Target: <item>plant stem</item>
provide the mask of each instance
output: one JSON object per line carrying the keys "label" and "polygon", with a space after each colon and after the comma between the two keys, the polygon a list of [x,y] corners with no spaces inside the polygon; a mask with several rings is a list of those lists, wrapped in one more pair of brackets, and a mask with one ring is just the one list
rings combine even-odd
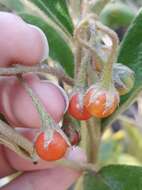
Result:
{"label": "plant stem", "polygon": [[81,148],[83,148],[85,152],[87,157],[87,161],[90,162],[90,146],[89,148],[90,142],[88,130],[87,122],[83,121],[81,121],[81,126],[80,131],[81,139],[80,144],[79,144]]}
{"label": "plant stem", "polygon": [[1,120],[0,121],[0,143],[4,144],[4,145],[9,147],[10,148],[18,154],[25,158],[32,159],[33,159],[35,154],[34,150],[33,145],[29,140],[25,138],[17,132],[11,127],[7,124]]}
{"label": "plant stem", "polygon": [[67,2],[69,9],[70,14],[73,21],[74,26],[76,26],[76,23],[77,25],[79,18],[80,20],[81,12],[81,6],[82,0],[76,0],[78,1],[74,0],[68,0]]}
{"label": "plant stem", "polygon": [[51,74],[57,77],[61,80],[62,80],[68,84],[72,86],[74,84],[74,80],[65,73],[63,69],[55,67],[52,67],[47,65],[44,65],[40,66],[31,66],[33,67],[27,66],[29,67],[25,66],[11,67],[5,68],[1,68],[0,71],[0,76],[3,75],[13,75],[25,73],[31,72],[40,73],[46,73]]}
{"label": "plant stem", "polygon": [[79,70],[77,78],[76,77],[75,87],[78,88],[84,89],[86,86],[86,75],[87,67],[90,62],[90,53],[86,51],[83,51],[85,54],[82,59],[81,65],[80,66],[80,70]]}
{"label": "plant stem", "polygon": [[81,17],[82,19],[86,16],[87,12],[87,6],[88,2],[87,1],[89,0],[82,0],[81,9]]}
{"label": "plant stem", "polygon": [[82,53],[81,48],[80,43],[79,45],[76,41],[75,44],[76,42],[75,53],[75,71],[74,76],[76,79],[80,68],[81,60],[82,55],[81,57],[82,54],[81,51]]}
{"label": "plant stem", "polygon": [[113,63],[115,62],[117,51],[118,44],[119,42],[117,34],[113,31],[107,27],[103,25],[99,22],[97,22],[97,29],[102,31],[110,37],[112,41],[112,45],[111,52],[106,63],[104,63],[104,66],[102,74],[102,83],[103,87],[108,87],[112,82],[112,75]]}
{"label": "plant stem", "polygon": [[90,160],[89,160],[90,162],[96,164],[97,166],[97,161],[100,144],[101,138],[101,126],[100,119],[91,118],[88,122],[87,121],[88,125],[87,127],[88,127],[90,142],[91,149]]}
{"label": "plant stem", "polygon": [[[81,37],[83,32],[87,29],[85,28],[88,27],[89,21],[90,16],[89,18],[88,16],[88,18],[83,20],[80,25],[82,26],[80,28],[79,26],[76,30],[75,34],[76,34],[75,38],[81,46],[82,46],[87,49],[93,54],[94,54],[97,61],[98,62],[102,65],[103,65],[103,61],[101,57],[99,56],[94,47],[93,47],[85,40],[81,38],[83,37]],[[94,19],[94,16],[93,17]]]}
{"label": "plant stem", "polygon": [[[96,173],[98,167],[96,161],[97,163],[97,157],[99,149],[100,143],[100,131],[101,127],[100,122],[99,120],[90,119],[89,121],[85,122],[81,122],[81,139],[80,146],[85,150],[89,164],[90,162],[91,164],[89,167],[91,166],[91,169],[96,170],[95,173]],[[83,188],[83,184],[84,178],[85,177],[81,176],[75,185],[74,190],[82,190]],[[88,170],[87,167],[86,169]]]}
{"label": "plant stem", "polygon": [[[80,55],[78,61],[77,63],[76,61],[76,65],[80,65],[80,68],[78,73],[77,71],[76,78],[76,83],[75,81],[76,87],[80,87],[84,88],[86,85],[86,80],[87,68],[91,60],[92,53],[95,54],[96,59],[101,65],[103,61],[102,60],[95,50],[95,48],[93,47],[96,42],[95,39],[96,35],[95,24],[94,17],[90,16],[92,17],[88,17],[81,21],[81,22],[79,25],[76,29],[74,35],[74,37],[78,42],[79,49],[77,49],[77,56],[79,52],[79,55]],[[78,51],[80,51],[80,46],[82,46],[82,61],[81,58],[81,52]],[[91,52],[90,54],[90,50],[91,48]]]}
{"label": "plant stem", "polygon": [[55,161],[55,164],[66,167],[73,169],[77,171],[81,171],[79,172],[84,171],[93,171],[94,173],[98,173],[97,172],[95,165],[94,165],[90,163],[77,162],[75,161],[63,159],[61,160]]}
{"label": "plant stem", "polygon": [[56,130],[65,140],[70,147],[70,143],[67,137],[62,130],[61,130],[59,125],[55,123],[55,122],[49,114],[45,109],[44,105],[42,104],[40,100],[36,94],[32,89],[24,80],[21,75],[18,75],[19,80],[31,98],[34,105],[38,112],[39,113],[42,124],[41,129],[43,132],[47,132],[44,134],[46,134],[46,138],[48,138],[45,140],[51,140],[54,130]]}
{"label": "plant stem", "polygon": [[[75,78],[77,78],[77,75],[80,69],[81,64],[82,50],[81,45],[82,44],[78,43],[78,39],[76,42],[77,36],[77,32],[78,34],[77,30],[80,29],[80,25],[79,28],[77,27],[74,33],[74,41],[76,45],[75,52]],[[87,0],[82,0],[80,3],[80,16],[83,21],[83,17],[84,18],[86,14],[87,4]],[[82,26],[85,24],[81,23],[81,29],[82,27]]]}
{"label": "plant stem", "polygon": [[97,29],[100,30],[106,34],[111,38],[112,42],[112,46],[111,53],[108,59],[108,62],[110,63],[110,67],[111,69],[111,65],[114,61],[115,62],[117,51],[118,43],[119,45],[119,40],[117,34],[112,30],[106,26],[102,24],[99,22],[97,22]]}
{"label": "plant stem", "polygon": [[44,107],[39,99],[35,94],[35,92],[33,92],[33,91],[24,80],[22,77],[22,76],[19,75],[18,78],[25,89],[26,91],[32,99],[33,103],[35,106],[37,110],[40,115],[42,123],[42,127],[43,131],[47,129],[48,126],[52,128],[52,125],[54,125],[54,122],[47,112],[46,112]]}
{"label": "plant stem", "polygon": [[83,186],[84,176],[82,174],[79,179],[77,181],[73,190],[83,190]]}

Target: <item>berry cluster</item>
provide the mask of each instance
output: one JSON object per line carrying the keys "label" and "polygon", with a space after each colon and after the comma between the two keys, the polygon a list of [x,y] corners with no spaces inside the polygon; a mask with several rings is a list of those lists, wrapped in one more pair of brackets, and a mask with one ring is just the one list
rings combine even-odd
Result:
{"label": "berry cluster", "polygon": [[[134,73],[131,69],[124,65],[119,63],[115,63],[116,59],[116,55],[119,41],[116,33],[111,30],[107,27],[101,24],[100,21],[96,20],[97,18],[94,19],[94,16],[91,15],[79,24],[76,29],[74,35],[76,40],[80,46],[82,54],[81,55],[80,63],[75,63],[81,66],[77,74],[75,84],[70,100],[69,107],[68,111],[70,115],[79,120],[87,120],[93,116],[97,118],[105,118],[111,115],[115,111],[119,104],[120,99],[119,96],[127,94],[133,88],[134,84]],[[87,71],[90,66],[94,70],[93,73],[96,77],[95,80],[89,81],[86,80],[86,75],[89,75],[91,71],[89,72]],[[107,46],[106,41],[108,41],[109,37],[109,46]],[[107,36],[106,40],[102,36]]]}
{"label": "berry cluster", "polygon": [[[78,44],[82,46],[81,63],[75,63],[76,67],[80,66],[76,75],[75,85],[69,103],[68,101],[68,97],[63,88],[44,78],[34,72],[18,73],[16,76],[9,73],[5,76],[0,76],[0,111],[8,123],[15,128],[23,127],[40,129],[35,139],[34,146],[38,155],[43,159],[48,161],[57,160],[63,157],[67,150],[68,146],[78,144],[80,140],[79,130],[77,128],[78,124],[77,120],[87,120],[93,116],[97,118],[105,118],[112,114],[116,109],[119,104],[119,95],[123,95],[129,92],[132,88],[134,84],[134,73],[127,67],[120,64],[113,64],[114,58],[114,54],[116,54],[117,42],[117,38],[114,33],[103,26],[97,21],[94,22],[94,17],[88,17],[88,20],[86,19],[79,24],[75,31],[75,38]],[[0,32],[0,68],[4,67],[8,70],[11,66],[13,69],[27,67],[41,64],[44,60],[48,58],[49,49],[47,40],[44,33],[37,27],[26,23],[19,17],[13,14],[4,12],[0,12],[0,24],[2,29]],[[94,40],[96,37],[96,26],[105,33],[108,33],[112,39],[112,47],[115,51],[108,56],[108,63],[102,61],[95,51],[95,45],[91,43],[99,43]],[[97,80],[91,82],[86,80],[87,71],[89,65],[93,67],[94,63],[95,75],[97,72]],[[61,130],[59,123],[63,125]],[[82,32],[86,26],[85,32]]]}
{"label": "berry cluster", "polygon": [[97,85],[92,85],[87,91],[84,96],[83,101],[83,106],[80,106],[79,94],[76,94],[71,97],[69,107],[69,113],[75,118],[79,120],[87,120],[92,117],[90,116],[94,116],[97,118],[104,118],[110,115],[114,112],[117,107],[119,103],[119,97],[118,93],[114,90],[115,91],[108,91],[104,89],[104,90],[99,88],[99,85],[95,84]]}

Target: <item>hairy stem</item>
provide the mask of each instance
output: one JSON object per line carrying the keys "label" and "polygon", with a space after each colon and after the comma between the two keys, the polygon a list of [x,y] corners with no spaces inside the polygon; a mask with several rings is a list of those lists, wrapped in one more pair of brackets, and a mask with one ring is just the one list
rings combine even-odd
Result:
{"label": "hairy stem", "polygon": [[76,77],[75,87],[81,89],[83,89],[83,91],[86,86],[86,74],[87,68],[90,62],[90,52],[89,54],[88,50],[84,49],[82,51],[84,54],[82,60],[81,59],[80,69],[77,76]]}
{"label": "hairy stem", "polygon": [[61,130],[59,125],[55,123],[55,122],[49,114],[45,109],[44,105],[42,104],[40,100],[36,94],[32,89],[24,80],[21,75],[18,75],[18,77],[21,83],[31,98],[34,105],[38,112],[42,123],[41,130],[46,133],[47,138],[50,140],[53,134],[53,131],[56,130],[66,141],[69,146],[70,146],[70,143],[68,139],[62,130]]}
{"label": "hairy stem", "polygon": [[98,30],[101,30],[102,31],[110,37],[112,41],[112,46],[110,55],[108,59],[108,63],[110,63],[109,67],[111,68],[111,64],[113,64],[115,62],[116,58],[117,50],[119,42],[119,40],[117,34],[112,30],[106,26],[102,24],[99,22],[97,22],[97,26]]}
{"label": "hairy stem", "polygon": [[81,121],[81,127],[80,131],[81,139],[80,144],[79,144],[81,148],[83,148],[87,156],[88,163],[89,161],[90,163],[90,151],[91,151],[89,146],[90,144],[89,134],[87,126],[87,122],[83,121]]}
{"label": "hairy stem", "polygon": [[82,52],[80,44],[76,43],[75,52],[75,59],[74,57],[75,61],[75,71],[74,76],[76,79],[80,68],[81,61],[81,57],[82,53],[80,52]]}
{"label": "hairy stem", "polygon": [[10,148],[18,154],[29,159],[33,159],[35,154],[34,148],[33,147],[33,143],[29,141],[29,140],[25,138],[17,132],[11,127],[7,124],[1,120],[0,121],[0,143],[5,145],[6,146]]}
{"label": "hairy stem", "polygon": [[97,173],[97,171],[95,165],[94,165],[90,163],[77,162],[75,161],[63,159],[61,160],[55,161],[55,164],[66,167],[73,169],[74,169],[81,172],[82,171],[92,171],[96,173]]}
{"label": "hairy stem", "polygon": [[[92,16],[92,19],[97,19],[97,18],[91,15],[91,16],[84,19],[80,24],[80,27],[79,25],[75,32],[75,38],[78,42],[80,45],[81,46],[82,46],[90,51],[90,53],[95,55],[95,58],[97,61],[98,62],[102,65],[103,65],[103,61],[102,59],[98,54],[94,47],[89,44],[91,43],[89,43],[81,37],[84,32],[85,32],[88,27],[89,23],[89,20]],[[95,32],[94,30],[93,32]]]}
{"label": "hairy stem", "polygon": [[92,119],[88,120],[88,124],[87,128],[88,127],[90,142],[91,149],[90,160],[88,160],[92,163],[97,164],[98,154],[100,145],[101,137],[101,124],[99,119],[91,118]]}
{"label": "hairy stem", "polygon": [[105,33],[106,34],[111,38],[112,42],[111,52],[106,63],[104,63],[104,66],[102,74],[102,83],[104,87],[108,87],[112,81],[112,73],[113,65],[116,59],[117,51],[119,40],[117,34],[113,31],[107,27],[103,25],[99,22],[97,22],[97,29]]}
{"label": "hairy stem", "polygon": [[65,73],[63,69],[55,67],[52,67],[47,65],[44,65],[40,66],[31,66],[33,67],[27,66],[29,67],[25,66],[11,67],[5,68],[1,68],[0,71],[0,75],[13,75],[25,73],[31,72],[40,73],[46,73],[51,74],[57,77],[58,77],[58,79],[62,80],[68,84],[72,86],[74,84],[74,80]]}

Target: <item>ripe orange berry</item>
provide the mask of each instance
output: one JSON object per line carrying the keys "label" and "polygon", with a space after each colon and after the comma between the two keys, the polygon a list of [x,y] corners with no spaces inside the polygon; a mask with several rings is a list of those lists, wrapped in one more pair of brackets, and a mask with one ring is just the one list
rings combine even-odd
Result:
{"label": "ripe orange berry", "polygon": [[[84,98],[84,104],[87,110],[91,115],[96,117],[99,118],[104,118],[110,115],[114,112],[118,105],[119,101],[119,96],[116,95],[118,94],[112,94],[108,91],[103,91],[99,93],[98,92],[95,88],[90,88],[86,94]],[[95,96],[95,91],[97,95],[94,99],[93,96]]]}
{"label": "ripe orange berry", "polygon": [[45,140],[45,133],[43,132],[41,133],[40,133],[36,140],[35,144],[35,148],[37,153],[41,159],[48,161],[52,161],[57,160],[63,157],[67,149],[67,145],[68,146],[66,142],[62,136],[57,132],[54,132],[52,139],[47,146]]}
{"label": "ripe orange berry", "polygon": [[84,106],[83,104],[82,108],[79,101],[79,95],[81,94],[77,93],[73,95],[70,100],[69,105],[68,111],[70,115],[79,120],[88,120],[91,116],[88,112]]}

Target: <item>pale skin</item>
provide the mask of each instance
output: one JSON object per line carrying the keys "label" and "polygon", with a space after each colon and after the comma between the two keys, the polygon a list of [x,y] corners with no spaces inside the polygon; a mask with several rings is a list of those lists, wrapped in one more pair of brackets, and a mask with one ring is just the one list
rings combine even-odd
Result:
{"label": "pale skin", "polygon": [[[59,166],[55,166],[54,163],[43,161],[39,161],[38,165],[33,165],[31,162],[19,157],[17,154],[6,148],[1,145],[0,148],[0,177],[3,177],[11,174],[17,171],[24,171],[24,173],[9,184],[1,189],[2,190],[13,190],[18,189],[23,190],[27,189],[32,190],[32,189],[37,190],[46,190],[50,189],[59,190],[65,190],[78,179],[81,174],[75,170]],[[34,134],[33,129],[20,129],[19,131],[30,140],[33,138]],[[79,152],[75,152],[73,158],[75,160],[83,161],[86,159],[83,154],[83,153]]]}

